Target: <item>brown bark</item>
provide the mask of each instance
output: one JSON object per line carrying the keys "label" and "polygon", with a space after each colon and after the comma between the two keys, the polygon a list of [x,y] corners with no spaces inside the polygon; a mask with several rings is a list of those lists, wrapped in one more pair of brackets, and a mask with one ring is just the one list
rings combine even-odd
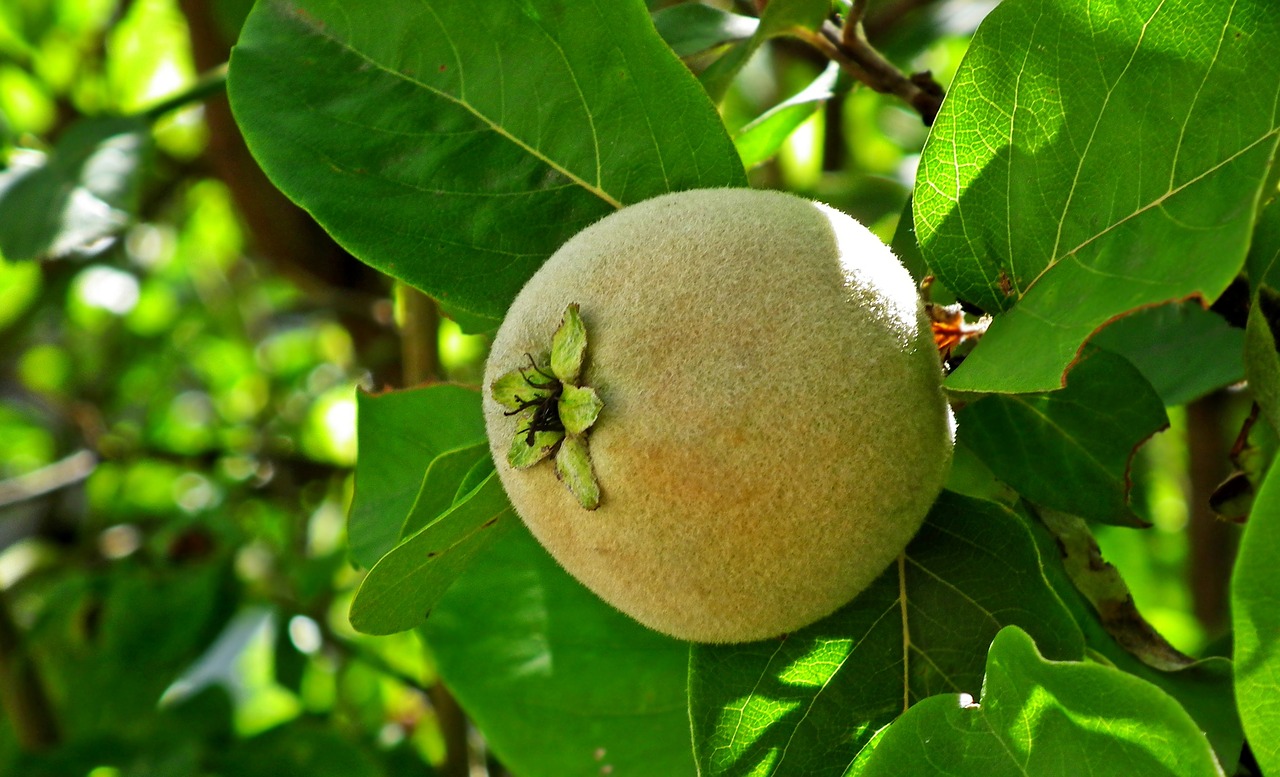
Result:
{"label": "brown bark", "polygon": [[1189,572],[1194,614],[1212,635],[1220,633],[1227,625],[1230,574],[1235,551],[1237,528],[1217,517],[1210,507],[1210,499],[1218,485],[1230,472],[1228,436],[1226,426],[1229,398],[1225,392],[1218,391],[1187,405],[1187,433],[1189,460],[1190,502],[1188,534],[1189,538]]}

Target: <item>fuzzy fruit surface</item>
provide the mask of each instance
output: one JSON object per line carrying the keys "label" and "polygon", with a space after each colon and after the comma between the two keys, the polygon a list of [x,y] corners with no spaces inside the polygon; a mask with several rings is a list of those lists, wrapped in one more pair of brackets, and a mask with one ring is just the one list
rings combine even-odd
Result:
{"label": "fuzzy fruit surface", "polygon": [[[502,482],[516,510],[538,540],[567,571],[607,602],[653,629],[684,639],[707,642],[741,642],[775,637],[813,623],[853,599],[892,563],[918,529],[941,488],[951,462],[953,422],[941,388],[941,368],[914,282],[885,245],[862,225],[836,210],[783,192],[717,188],[668,194],[619,210],[576,235],[551,257],[519,293],[495,338],[485,376],[485,415],[492,452]],[[570,303],[578,304],[588,337],[584,383],[595,388],[605,405],[587,440],[601,496],[598,510],[584,511],[547,461],[525,470],[512,470],[506,454],[519,425],[487,392],[494,379],[534,358],[546,360],[551,337]]]}

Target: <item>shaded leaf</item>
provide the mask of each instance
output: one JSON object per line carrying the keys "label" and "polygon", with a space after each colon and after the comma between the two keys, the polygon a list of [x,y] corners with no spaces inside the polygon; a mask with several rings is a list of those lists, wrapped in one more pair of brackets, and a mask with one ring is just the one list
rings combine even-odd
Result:
{"label": "shaded leaf", "polygon": [[888,728],[863,766],[865,777],[927,773],[961,775],[1063,777],[1085,774],[1178,775],[1219,775],[1223,773],[1195,723],[1173,699],[1145,681],[1110,667],[1088,663],[1049,661],[1042,657],[1031,637],[1016,627],[1006,627],[995,637],[988,656],[981,697],[946,694],[924,700]]}
{"label": "shaded leaf", "polygon": [[705,69],[699,78],[707,92],[715,102],[719,102],[738,73],[760,46],[771,38],[787,34],[798,29],[813,30],[820,26],[831,11],[831,0],[771,0],[765,7],[756,30],[750,38],[730,48],[727,52]]}
{"label": "shaded leaf", "polygon": [[566,307],[561,324],[552,337],[551,354],[551,369],[556,378],[565,383],[576,384],[585,358],[587,346],[587,333],[579,311],[579,307],[575,302]]}
{"label": "shaded leaf", "polygon": [[1280,358],[1277,354],[1276,332],[1280,325],[1280,227],[1280,200],[1276,200],[1262,210],[1248,260],[1248,269],[1252,291],[1252,301],[1246,326],[1245,355],[1246,372],[1250,388],[1265,417],[1274,429],[1280,430]]}
{"label": "shaded leaf", "polygon": [[443,452],[430,462],[415,502],[404,521],[400,536],[401,541],[414,534],[453,506],[456,495],[465,477],[477,462],[487,460],[489,456],[489,446],[483,442]]}
{"label": "shaded leaf", "polygon": [[557,475],[585,510],[594,510],[600,505],[600,490],[592,469],[587,442],[583,436],[576,434],[567,435],[555,459]]}
{"label": "shaded leaf", "polygon": [[357,431],[359,454],[355,469],[355,483],[348,523],[348,535],[352,560],[361,566],[370,567],[399,541],[402,527],[417,498],[430,463],[442,452],[483,441],[485,434],[479,392],[459,386],[443,384],[376,395],[357,392]]}
{"label": "shaded leaf", "polygon": [[618,207],[678,189],[745,185],[744,173],[717,114],[690,74],[657,35],[640,0],[586,0],[567,4],[550,0],[504,0],[479,6],[432,1],[410,4],[363,0],[263,0],[249,14],[232,57],[227,85],[232,107],[251,150],[275,185],[305,208],[348,250],[373,266],[429,293],[450,306],[492,318],[500,317],[526,279],[565,239]]}
{"label": "shaded leaf", "polygon": [[1260,489],[1242,539],[1231,582],[1231,601],[1237,702],[1245,731],[1258,763],[1265,774],[1280,774],[1280,638],[1280,588],[1276,584],[1276,576],[1280,566],[1280,469],[1273,467]]}
{"label": "shaded leaf", "polygon": [[65,131],[49,156],[33,163],[18,162],[0,174],[0,256],[9,261],[55,258],[92,247],[95,243],[118,234],[129,224],[135,212],[141,171],[151,149],[150,124],[144,118],[114,117],[82,120]]}
{"label": "shaded leaf", "polygon": [[369,572],[361,584],[352,603],[350,617],[352,627],[364,633],[382,635],[406,630],[420,625],[450,585],[467,567],[479,552],[512,527],[517,521],[496,474],[491,474],[484,484],[465,499],[386,554]]}
{"label": "shaded leaf", "polygon": [[982,24],[954,81],[921,158],[914,199],[916,225],[928,266],[959,296],[999,315],[981,343],[947,381],[954,391],[1027,392],[1056,389],[1083,342],[1107,321],[1134,308],[1194,296],[1213,301],[1235,277],[1244,262],[1261,188],[1273,158],[1280,121],[1280,59],[1280,18],[1264,0],[1207,5],[1148,1],[1087,6],[1043,0],[1001,3]]}
{"label": "shaded leaf", "polygon": [[771,159],[790,135],[832,97],[840,71],[839,65],[833,62],[804,89],[765,112],[742,128],[734,137],[734,142],[745,167],[750,169]]}
{"label": "shaded leaf", "polygon": [[997,476],[1033,502],[1097,521],[1135,526],[1143,524],[1129,505],[1129,465],[1137,446],[1169,423],[1162,402],[1140,373],[1122,358],[1098,349],[1089,349],[1071,371],[1067,388],[1037,395],[991,395],[965,406],[957,413],[958,441],[975,452]]}
{"label": "shaded leaf", "polygon": [[1244,378],[1244,332],[1205,308],[1196,300],[1140,310],[1116,320],[1091,339],[1091,343],[1123,357],[1133,365],[1153,387],[1166,407],[1182,405]]}
{"label": "shaded leaf", "polygon": [[686,777],[696,773],[690,752],[687,705],[688,645],[645,628],[610,607],[570,577],[521,526],[516,526],[460,577],[436,607],[423,629],[442,676],[505,766],[515,774],[536,777],[596,776],[611,773]]}
{"label": "shaded leaf", "polygon": [[716,46],[749,38],[753,35],[759,24],[758,19],[729,12],[698,2],[687,2],[658,10],[652,14],[654,25],[665,42],[681,57],[688,57]]}
{"label": "shaded leaf", "polygon": [[580,435],[593,425],[604,405],[594,388],[565,385],[558,405],[560,418],[567,432],[572,435]]}
{"label": "shaded leaf", "polygon": [[730,646],[694,645],[690,669],[690,699],[696,754],[704,775],[843,775],[877,730],[903,712],[905,706],[937,693],[979,692],[986,649],[1002,625],[1017,624],[1031,631],[1050,656],[1079,659],[1083,651],[1082,636],[1067,609],[1042,574],[1038,549],[1023,516],[1002,505],[943,492],[902,560],[844,608],[828,618],[782,639]]}

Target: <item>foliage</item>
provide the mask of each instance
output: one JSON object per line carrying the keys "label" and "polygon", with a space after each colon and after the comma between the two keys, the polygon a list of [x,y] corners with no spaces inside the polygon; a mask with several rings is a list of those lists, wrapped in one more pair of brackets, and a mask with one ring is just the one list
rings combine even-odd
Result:
{"label": "foliage", "polygon": [[[1280,428],[1278,141],[1280,23],[1267,3],[1003,1],[973,31],[946,14],[955,4],[791,0],[709,5],[621,0],[382,3],[368,0],[215,1],[19,2],[0,14],[0,581],[0,772],[33,775],[466,773],[449,692],[482,733],[491,774],[954,774],[1280,774],[1280,660],[1274,584],[1279,487],[1269,470]],[[792,189],[852,212],[898,248],[944,320],[967,334],[950,347],[948,387],[960,426],[954,473],[919,535],[877,582],[838,613],[797,633],[739,646],[690,645],[650,632],[608,607],[557,567],[516,518],[491,470],[477,385],[486,339],[520,286],[567,237],[612,210],[671,190],[749,185]],[[233,39],[226,89],[235,123],[271,185],[230,164],[229,122],[215,69]],[[1200,519],[1206,451],[1214,505],[1244,528]],[[1197,546],[1206,536],[1240,538],[1239,562]],[[419,375],[409,364],[439,343],[438,359]],[[307,210],[328,236],[276,197],[276,188]]]}

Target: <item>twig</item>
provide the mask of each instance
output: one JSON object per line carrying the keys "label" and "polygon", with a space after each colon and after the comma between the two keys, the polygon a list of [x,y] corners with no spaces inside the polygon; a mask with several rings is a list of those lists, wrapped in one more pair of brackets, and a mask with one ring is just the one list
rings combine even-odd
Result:
{"label": "twig", "polygon": [[50,700],[31,656],[24,646],[21,633],[11,616],[5,596],[0,591],[0,702],[22,750],[32,752],[50,749],[60,744],[60,733]]}
{"label": "twig", "polygon": [[89,450],[80,450],[58,461],[37,470],[0,482],[0,509],[5,507],[48,494],[86,479],[96,467],[97,457]]}
{"label": "twig", "polygon": [[894,95],[911,105],[920,115],[924,124],[931,126],[936,117],[945,92],[928,71],[905,75],[869,44],[862,29],[860,18],[860,3],[855,3],[846,24],[841,28],[827,20],[817,32],[801,29],[792,32],[796,37],[810,44],[861,82],[878,92]]}

